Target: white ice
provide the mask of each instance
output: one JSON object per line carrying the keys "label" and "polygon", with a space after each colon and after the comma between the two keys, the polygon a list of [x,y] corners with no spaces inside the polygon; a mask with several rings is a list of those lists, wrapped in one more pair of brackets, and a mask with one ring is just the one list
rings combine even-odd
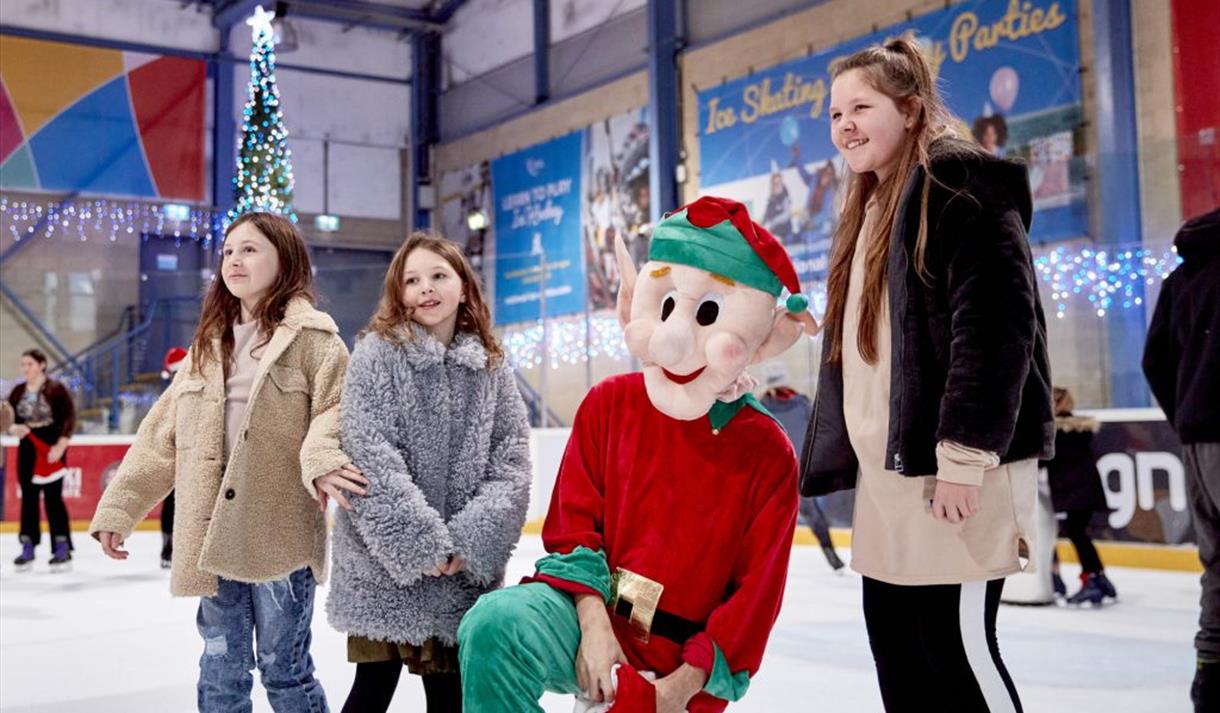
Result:
{"label": "white ice", "polygon": [[[15,573],[11,561],[18,548],[14,534],[0,537],[0,712],[19,713],[187,712],[195,710],[195,679],[202,646],[193,622],[198,600],[170,598],[167,573],[158,568],[159,533],[136,533],[129,542],[131,557],[125,563],[105,560],[95,542],[79,533],[73,572],[50,574],[44,544],[33,572]],[[1195,574],[1114,568],[1108,571],[1122,598],[1117,605],[1098,610],[1003,606],[999,616],[999,639],[1004,658],[1018,686],[1026,711],[1085,713],[1170,713],[1190,710],[1188,693],[1194,662],[1192,643],[1198,612],[1199,584]],[[881,707],[860,608],[861,579],[856,574],[832,575],[817,547],[795,547],[784,606],[761,669],[744,700],[729,711],[771,713],[794,711],[881,711]],[[333,711],[341,709],[355,668],[346,662],[345,638],[326,623],[323,605],[327,590],[320,588],[315,608],[313,655]],[[525,536],[509,566],[508,581],[518,581],[542,552],[538,537]],[[391,711],[423,711],[423,691],[417,679],[404,675]],[[548,694],[543,703],[548,713],[570,713],[572,700]],[[254,711],[270,711],[263,690],[255,683]],[[1064,566],[1070,588],[1077,570]]]}

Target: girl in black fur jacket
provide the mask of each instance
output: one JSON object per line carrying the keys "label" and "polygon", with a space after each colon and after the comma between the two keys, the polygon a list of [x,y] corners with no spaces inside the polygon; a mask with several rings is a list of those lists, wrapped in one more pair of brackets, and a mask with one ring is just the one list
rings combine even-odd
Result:
{"label": "girl in black fur jacket", "polygon": [[1021,710],[1020,700],[999,653],[994,623],[1005,576],[1023,570],[1030,550],[1039,457],[1050,457],[1054,434],[1045,330],[1027,238],[1032,203],[1024,165],[999,159],[954,136],[958,122],[944,110],[929,64],[911,35],[860,51],[831,65],[830,138],[850,168],[844,209],[834,240],[829,276],[823,359],[816,403],[802,454],[802,495],[816,495],[856,487],[851,567],[864,576],[864,614],[886,710]]}

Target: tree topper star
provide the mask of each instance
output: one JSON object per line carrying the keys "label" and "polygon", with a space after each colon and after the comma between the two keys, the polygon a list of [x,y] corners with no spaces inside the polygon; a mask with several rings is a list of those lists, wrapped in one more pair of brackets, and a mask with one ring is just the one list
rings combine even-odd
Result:
{"label": "tree topper star", "polygon": [[269,12],[260,5],[255,8],[254,14],[246,20],[246,24],[252,27],[253,33],[253,38],[256,42],[264,33],[268,36],[273,36],[272,20],[276,17],[274,12]]}

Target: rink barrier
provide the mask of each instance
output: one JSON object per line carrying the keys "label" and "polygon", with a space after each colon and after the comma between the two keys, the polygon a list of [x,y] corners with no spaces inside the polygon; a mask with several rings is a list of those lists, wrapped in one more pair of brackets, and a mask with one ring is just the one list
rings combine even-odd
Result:
{"label": "rink barrier", "polygon": [[[1110,526],[1117,528],[1150,523],[1159,504],[1185,516],[1185,496],[1179,447],[1159,409],[1128,409],[1085,412],[1104,422],[1099,440],[1106,446],[1098,467],[1113,470],[1106,494],[1115,510],[1110,516]],[[70,512],[80,517],[90,515],[100,497],[103,483],[111,477],[135,435],[83,435],[75,437],[69,461],[71,473],[65,482],[65,496]],[[570,430],[565,428],[531,429],[530,452],[534,469],[525,534],[539,534]],[[1190,544],[1166,544],[1098,539],[1094,542],[1106,565],[1181,571],[1201,572],[1196,545]],[[19,503],[15,477],[16,439],[4,435],[0,440],[6,460],[4,518],[0,525],[0,533],[17,533]],[[850,549],[851,529],[831,527],[832,541],[837,548]],[[800,527],[794,532],[793,545],[802,546],[817,544],[808,528]],[[159,504],[136,529],[145,531],[159,531]],[[1078,562],[1074,550],[1065,539],[1057,543],[1060,561]],[[79,532],[87,531],[89,520],[73,520],[72,530]]]}
{"label": "rink barrier", "polygon": [[[1122,567],[1202,573],[1197,547],[1188,545],[1181,546],[1095,541],[1095,545],[1102,560],[1109,567]],[[850,550],[852,538],[850,528],[831,528],[831,538],[836,548]],[[1061,539],[1056,543],[1060,562],[1079,563],[1075,551],[1068,539]],[[793,546],[816,546],[818,543],[808,528],[798,527],[794,533]],[[522,530],[524,535],[537,535],[541,533],[543,520],[538,518],[526,522]],[[160,524],[158,519],[146,519],[137,524],[136,531],[160,531]],[[1,522],[0,529],[1,534],[18,534],[19,524],[15,522]],[[87,532],[90,522],[85,520],[72,520],[71,525],[72,532]]]}

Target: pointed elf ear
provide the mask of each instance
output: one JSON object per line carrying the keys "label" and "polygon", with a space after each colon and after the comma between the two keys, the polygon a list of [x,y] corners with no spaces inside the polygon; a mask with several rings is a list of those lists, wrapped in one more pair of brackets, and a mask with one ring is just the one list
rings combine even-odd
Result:
{"label": "pointed elf ear", "polygon": [[621,327],[625,327],[630,320],[633,296],[637,275],[637,271],[628,252],[626,245],[621,236],[615,235],[615,250],[621,279],[616,304],[618,318]]}
{"label": "pointed elf ear", "polygon": [[817,322],[807,310],[792,314],[784,305],[775,308],[771,332],[758,349],[750,363],[759,363],[780,355],[792,346],[802,334],[815,335],[819,329]]}

